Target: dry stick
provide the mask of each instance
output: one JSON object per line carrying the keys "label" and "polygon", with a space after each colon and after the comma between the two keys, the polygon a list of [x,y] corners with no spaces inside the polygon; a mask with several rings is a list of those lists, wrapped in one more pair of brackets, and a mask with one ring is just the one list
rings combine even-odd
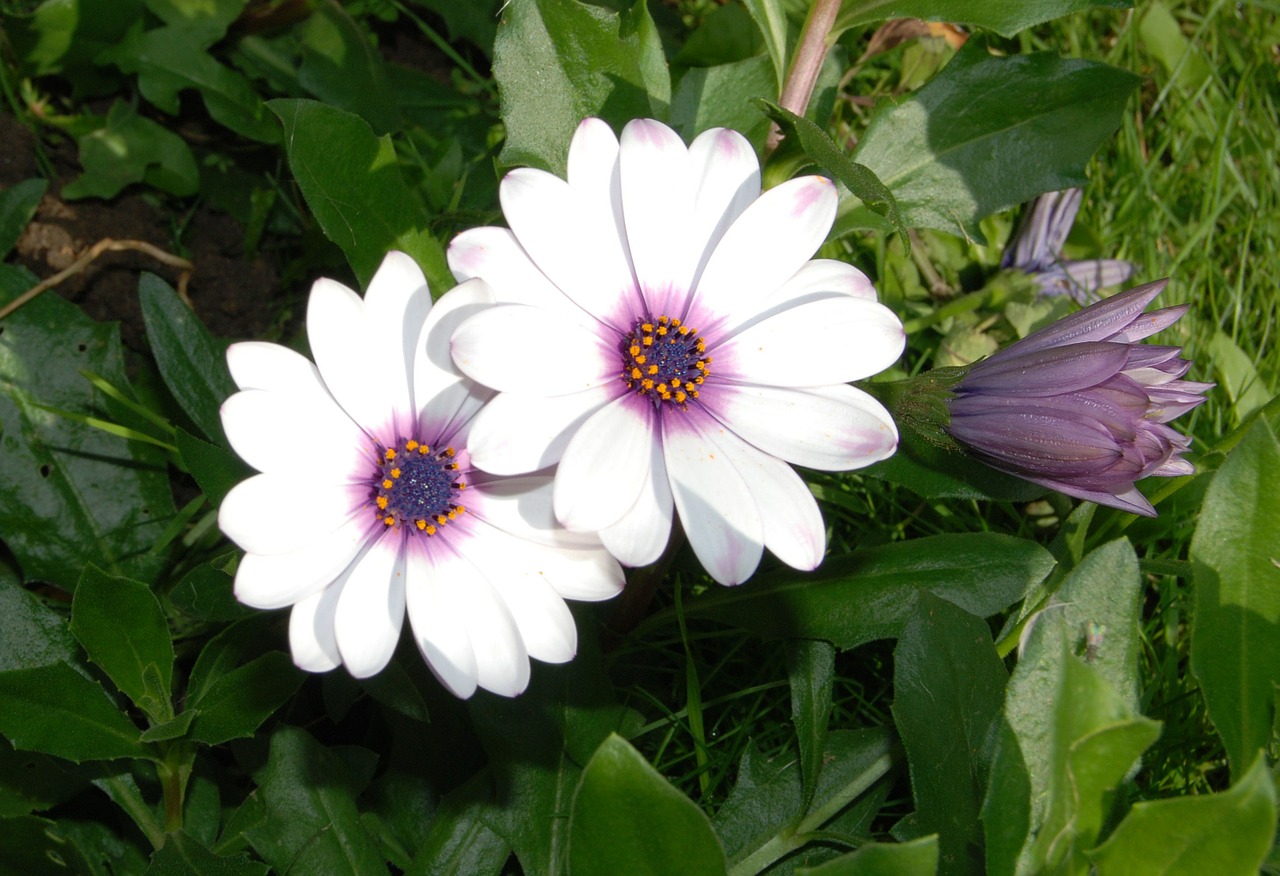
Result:
{"label": "dry stick", "polygon": [[[815,0],[805,21],[793,60],[783,87],[779,102],[782,107],[798,115],[805,113],[819,73],[828,50],[827,39],[836,20],[841,4],[840,0]],[[782,138],[780,129],[775,121],[771,125],[766,145],[766,153],[774,151]]]}
{"label": "dry stick", "polygon": [[39,283],[0,310],[0,320],[4,319],[46,290],[55,286],[85,269],[89,264],[105,252],[136,250],[142,252],[166,264],[180,269],[177,292],[181,299],[190,307],[191,302],[187,294],[187,285],[194,268],[190,261],[164,251],[147,242],[135,240],[116,240],[108,238],[99,241],[87,250],[67,268]]}

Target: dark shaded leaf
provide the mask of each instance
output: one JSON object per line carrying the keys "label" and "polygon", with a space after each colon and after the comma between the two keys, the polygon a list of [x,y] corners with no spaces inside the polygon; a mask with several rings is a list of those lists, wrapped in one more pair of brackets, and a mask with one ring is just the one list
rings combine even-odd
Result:
{"label": "dark shaded leaf", "polygon": [[169,602],[188,616],[204,621],[217,622],[234,621],[251,616],[255,611],[237,601],[233,591],[233,577],[229,570],[239,556],[239,551],[232,551],[193,568],[182,577],[169,593]]}
{"label": "dark shaded leaf", "polygon": [[1010,37],[1028,27],[1090,8],[1128,9],[1132,7],[1132,0],[1021,0],[1015,3],[993,3],[988,0],[951,0],[943,7],[934,0],[843,0],[833,31],[837,34],[855,26],[893,18],[915,18],[964,24],[991,30],[1003,36]]}
{"label": "dark shaded leaf", "polygon": [[175,442],[184,466],[196,481],[212,506],[219,506],[226,493],[239,482],[254,474],[254,470],[241,460],[237,455],[223,447],[203,440],[178,427],[175,431]]}
{"label": "dark shaded leaf", "polygon": [[4,739],[0,737],[0,820],[47,809],[70,798],[87,785],[87,779],[68,768],[65,761],[37,752],[17,751]]}
{"label": "dark shaded leaf", "polygon": [[114,704],[102,686],[78,673],[65,662],[41,667],[0,672],[0,731],[19,749],[46,753],[78,763],[83,761],[145,756],[148,752],[140,742],[140,731]]}
{"label": "dark shaded leaf", "polygon": [[264,721],[293,695],[306,677],[304,673],[296,668],[288,655],[278,651],[271,651],[223,675],[203,689],[198,697],[188,701],[188,708],[198,712],[190,731],[191,738],[213,745],[237,738],[250,736]]}
{"label": "dark shaded leaf", "polygon": [[907,842],[894,844],[888,843],[867,843],[853,852],[814,868],[803,868],[798,871],[799,876],[930,876],[938,871],[940,852],[938,838],[934,835]]}
{"label": "dark shaded leaf", "polygon": [[817,779],[822,767],[824,747],[831,712],[835,649],[830,642],[818,640],[797,640],[788,643],[787,652],[788,675],[791,694],[791,712],[800,754],[801,775],[805,808],[810,802],[816,789]]}
{"label": "dark shaded leaf", "polygon": [[0,260],[7,256],[33,217],[47,186],[47,181],[42,179],[31,179],[16,184],[0,192]]}
{"label": "dark shaded leaf", "polygon": [[77,138],[79,159],[85,173],[61,189],[61,197],[68,199],[92,197],[110,199],[130,184],[145,183],[177,196],[187,196],[195,193],[199,186],[199,171],[190,149],[180,137],[157,123],[140,115],[127,103],[116,101],[110,110],[102,126]]}
{"label": "dark shaded leaf", "polygon": [[250,861],[247,856],[223,857],[216,855],[182,830],[166,834],[165,844],[153,854],[144,876],[266,876],[268,869],[263,863]]}
{"label": "dark shaded leaf", "polygon": [[31,593],[22,588],[9,570],[0,565],[0,614],[5,626],[4,635],[0,637],[0,671],[6,670],[38,667],[60,662],[74,662],[77,657],[77,647],[63,616],[54,611]]}

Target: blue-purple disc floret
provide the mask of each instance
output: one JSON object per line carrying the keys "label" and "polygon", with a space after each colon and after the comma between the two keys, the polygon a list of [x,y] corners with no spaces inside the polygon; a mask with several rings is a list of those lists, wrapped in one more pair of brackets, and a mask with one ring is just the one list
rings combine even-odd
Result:
{"label": "blue-purple disc floret", "polygon": [[1186,311],[1185,305],[1143,313],[1168,281],[1141,286],[1081,310],[975,364],[955,386],[949,403],[951,436],[988,465],[1063,493],[1151,517],[1156,511],[1133,484],[1144,477],[1190,475],[1195,469],[1183,457],[1190,440],[1166,424],[1200,404],[1211,384],[1182,380],[1192,362],[1180,357],[1181,347],[1140,344],[1141,340],[1175,323]]}

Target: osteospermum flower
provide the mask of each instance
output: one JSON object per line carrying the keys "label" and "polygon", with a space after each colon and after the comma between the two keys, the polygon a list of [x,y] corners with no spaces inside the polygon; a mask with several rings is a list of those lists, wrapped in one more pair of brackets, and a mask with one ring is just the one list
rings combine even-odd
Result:
{"label": "osteospermum flower", "polygon": [[322,278],[314,284],[307,309],[307,330],[315,363],[280,345],[253,342],[231,345],[227,361],[239,389],[222,407],[223,425],[235,451],[260,472],[229,491],[218,516],[223,531],[246,551],[235,576],[235,594],[247,605],[267,609],[292,606],[289,630],[294,662],[316,673],[343,665],[356,677],[372,676],[390,661],[407,611],[415,642],[435,675],[457,696],[470,696],[478,686],[506,695],[516,695],[528,684],[530,656],[549,662],[567,662],[576,650],[576,627],[563,599],[605,600],[622,588],[622,570],[594,538],[564,531],[552,518],[550,476],[498,478],[474,470],[468,445],[473,418],[487,395],[453,368],[447,342],[455,326],[493,301],[491,291],[480,280],[462,284],[433,304],[421,271],[408,255],[392,252],[375,274],[364,299],[340,283]]}
{"label": "osteospermum flower", "polygon": [[605,546],[626,564],[642,565],[658,558],[668,540],[675,512],[701,564],[722,584],[739,584],[756,570],[764,546],[793,568],[812,569],[826,550],[823,524],[810,490],[786,462],[824,470],[849,470],[886,458],[897,446],[894,422],[880,404],[845,382],[875,374],[897,359],[905,341],[900,321],[878,302],[868,278],[846,263],[810,259],[834,221],[837,197],[833,183],[817,175],[794,179],[761,195],[757,157],[743,136],[721,128],[705,132],[687,148],[672,130],[651,119],[630,122],[618,139],[603,121],[587,118],[572,138],[567,181],[540,170],[518,168],[504,177],[499,194],[510,230],[490,226],[463,232],[449,247],[450,266],[459,277],[485,277],[501,304],[466,320],[453,336],[453,357],[463,372],[499,392],[478,416],[469,443],[477,467],[508,475],[555,465],[554,508],[558,519],[573,531],[598,531]]}
{"label": "osteospermum flower", "polygon": [[1211,384],[1180,380],[1192,363],[1179,357],[1181,347],[1140,344],[1141,340],[1175,323],[1188,309],[1179,305],[1143,314],[1168,281],[1143,285],[1088,307],[1034,333],[971,367],[951,390],[949,434],[988,465],[1066,494],[1146,516],[1156,516],[1152,505],[1135,487],[1135,481],[1151,476],[1191,475],[1195,470],[1182,456],[1190,442],[1166,423],[1200,404]]}

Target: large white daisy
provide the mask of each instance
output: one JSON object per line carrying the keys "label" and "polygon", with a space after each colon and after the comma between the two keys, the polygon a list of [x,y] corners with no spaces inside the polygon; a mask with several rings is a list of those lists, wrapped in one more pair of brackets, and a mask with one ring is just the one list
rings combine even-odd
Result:
{"label": "large white daisy", "polygon": [[898,434],[887,410],[847,382],[876,374],[899,357],[905,340],[900,320],[878,302],[868,278],[848,264],[812,258],[835,220],[837,196],[833,183],[819,175],[794,179],[761,194],[758,160],[745,138],[727,129],[708,130],[687,147],[672,130],[655,120],[633,120],[618,139],[604,122],[587,118],[571,141],[567,181],[537,169],[514,169],[501,182],[501,204],[510,229],[487,227],[464,231],[450,245],[449,262],[458,278],[484,277],[501,303],[465,320],[453,336],[453,358],[464,373],[499,392],[477,417],[468,445],[478,468],[501,474],[533,473],[556,463],[554,513],[571,531],[598,532],[605,546],[627,565],[655,561],[668,541],[675,508],[696,555],[717,582],[736,585],[754,573],[765,546],[793,568],[812,569],[826,550],[824,526],[810,490],[786,462],[823,470],[851,470],[882,459],[894,452]]}
{"label": "large white daisy", "polygon": [[235,451],[260,472],[234,487],[219,509],[222,530],[246,552],[235,576],[235,594],[247,605],[268,609],[291,606],[290,641],[296,665],[315,673],[344,665],[356,678],[374,675],[389,662],[407,611],[415,642],[435,675],[457,696],[469,697],[478,686],[509,696],[528,685],[530,656],[548,662],[567,662],[576,651],[576,627],[563,599],[598,600],[614,596],[624,584],[621,569],[593,536],[567,532],[554,521],[550,476],[497,477],[473,470],[468,441],[474,416],[488,394],[456,371],[449,356],[449,336],[461,321],[493,303],[492,291],[481,281],[465,282],[433,304],[421,270],[407,254],[388,254],[363,298],[338,282],[321,278],[311,290],[306,326],[315,363],[280,345],[256,342],[234,344],[227,353],[231,372],[240,390],[222,406],[223,425]]}

